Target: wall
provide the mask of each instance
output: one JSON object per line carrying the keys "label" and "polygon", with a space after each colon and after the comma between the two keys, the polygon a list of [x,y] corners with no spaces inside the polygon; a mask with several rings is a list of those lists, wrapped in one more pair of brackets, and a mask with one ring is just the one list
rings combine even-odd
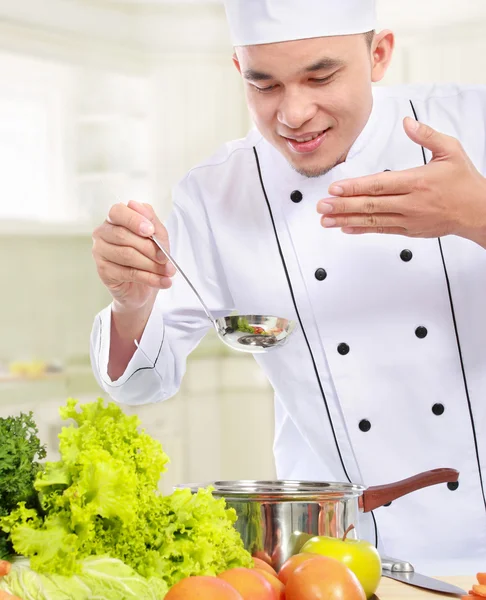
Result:
{"label": "wall", "polygon": [[192,55],[188,53],[171,53],[154,57],[155,62],[152,76],[154,113],[156,117],[157,187],[157,203],[164,218],[170,208],[171,185],[176,182],[193,166],[206,159],[222,144],[229,140],[243,137],[251,125],[243,95],[241,80],[231,60],[231,51],[223,54],[212,53]]}

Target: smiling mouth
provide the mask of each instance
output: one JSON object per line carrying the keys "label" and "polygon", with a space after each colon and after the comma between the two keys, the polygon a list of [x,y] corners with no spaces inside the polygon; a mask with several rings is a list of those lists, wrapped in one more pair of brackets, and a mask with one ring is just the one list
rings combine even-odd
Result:
{"label": "smiling mouth", "polygon": [[323,143],[330,128],[317,132],[309,133],[298,136],[290,137],[282,136],[286,141],[289,147],[294,153],[301,154],[308,154],[316,151]]}
{"label": "smiling mouth", "polygon": [[322,130],[316,133],[310,133],[299,137],[295,137],[285,136],[287,140],[294,141],[298,143],[304,143],[312,141],[316,139],[320,136],[324,134],[327,130]]}

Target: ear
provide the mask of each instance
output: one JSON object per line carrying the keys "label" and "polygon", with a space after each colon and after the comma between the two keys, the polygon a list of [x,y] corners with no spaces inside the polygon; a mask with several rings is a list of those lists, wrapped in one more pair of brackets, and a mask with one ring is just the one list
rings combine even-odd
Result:
{"label": "ear", "polygon": [[234,52],[232,59],[235,66],[239,73],[241,74],[241,68],[236,52]]}
{"label": "ear", "polygon": [[372,46],[372,82],[375,83],[381,81],[385,75],[391,62],[395,45],[395,38],[393,32],[389,30],[385,30],[377,34],[376,33]]}

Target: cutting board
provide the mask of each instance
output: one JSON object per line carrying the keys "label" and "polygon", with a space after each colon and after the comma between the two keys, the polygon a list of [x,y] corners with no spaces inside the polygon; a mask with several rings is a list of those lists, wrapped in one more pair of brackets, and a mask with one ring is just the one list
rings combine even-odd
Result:
{"label": "cutting board", "polygon": [[[435,593],[397,582],[388,578],[382,578],[381,584],[377,593],[378,600],[431,600],[441,598],[448,600],[458,598],[458,597]],[[472,588],[472,585],[477,583],[475,577],[436,577],[436,578],[457,586],[463,589],[467,592]]]}

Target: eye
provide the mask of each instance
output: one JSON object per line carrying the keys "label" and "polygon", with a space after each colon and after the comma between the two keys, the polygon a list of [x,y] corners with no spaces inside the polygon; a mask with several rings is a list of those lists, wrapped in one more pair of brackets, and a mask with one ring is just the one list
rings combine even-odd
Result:
{"label": "eye", "polygon": [[312,83],[321,84],[325,84],[329,82],[334,78],[334,73],[333,75],[323,78],[314,78],[310,80]]}
{"label": "eye", "polygon": [[255,85],[254,86],[255,90],[260,93],[267,93],[272,91],[278,87],[277,85],[273,85],[262,88]]}

